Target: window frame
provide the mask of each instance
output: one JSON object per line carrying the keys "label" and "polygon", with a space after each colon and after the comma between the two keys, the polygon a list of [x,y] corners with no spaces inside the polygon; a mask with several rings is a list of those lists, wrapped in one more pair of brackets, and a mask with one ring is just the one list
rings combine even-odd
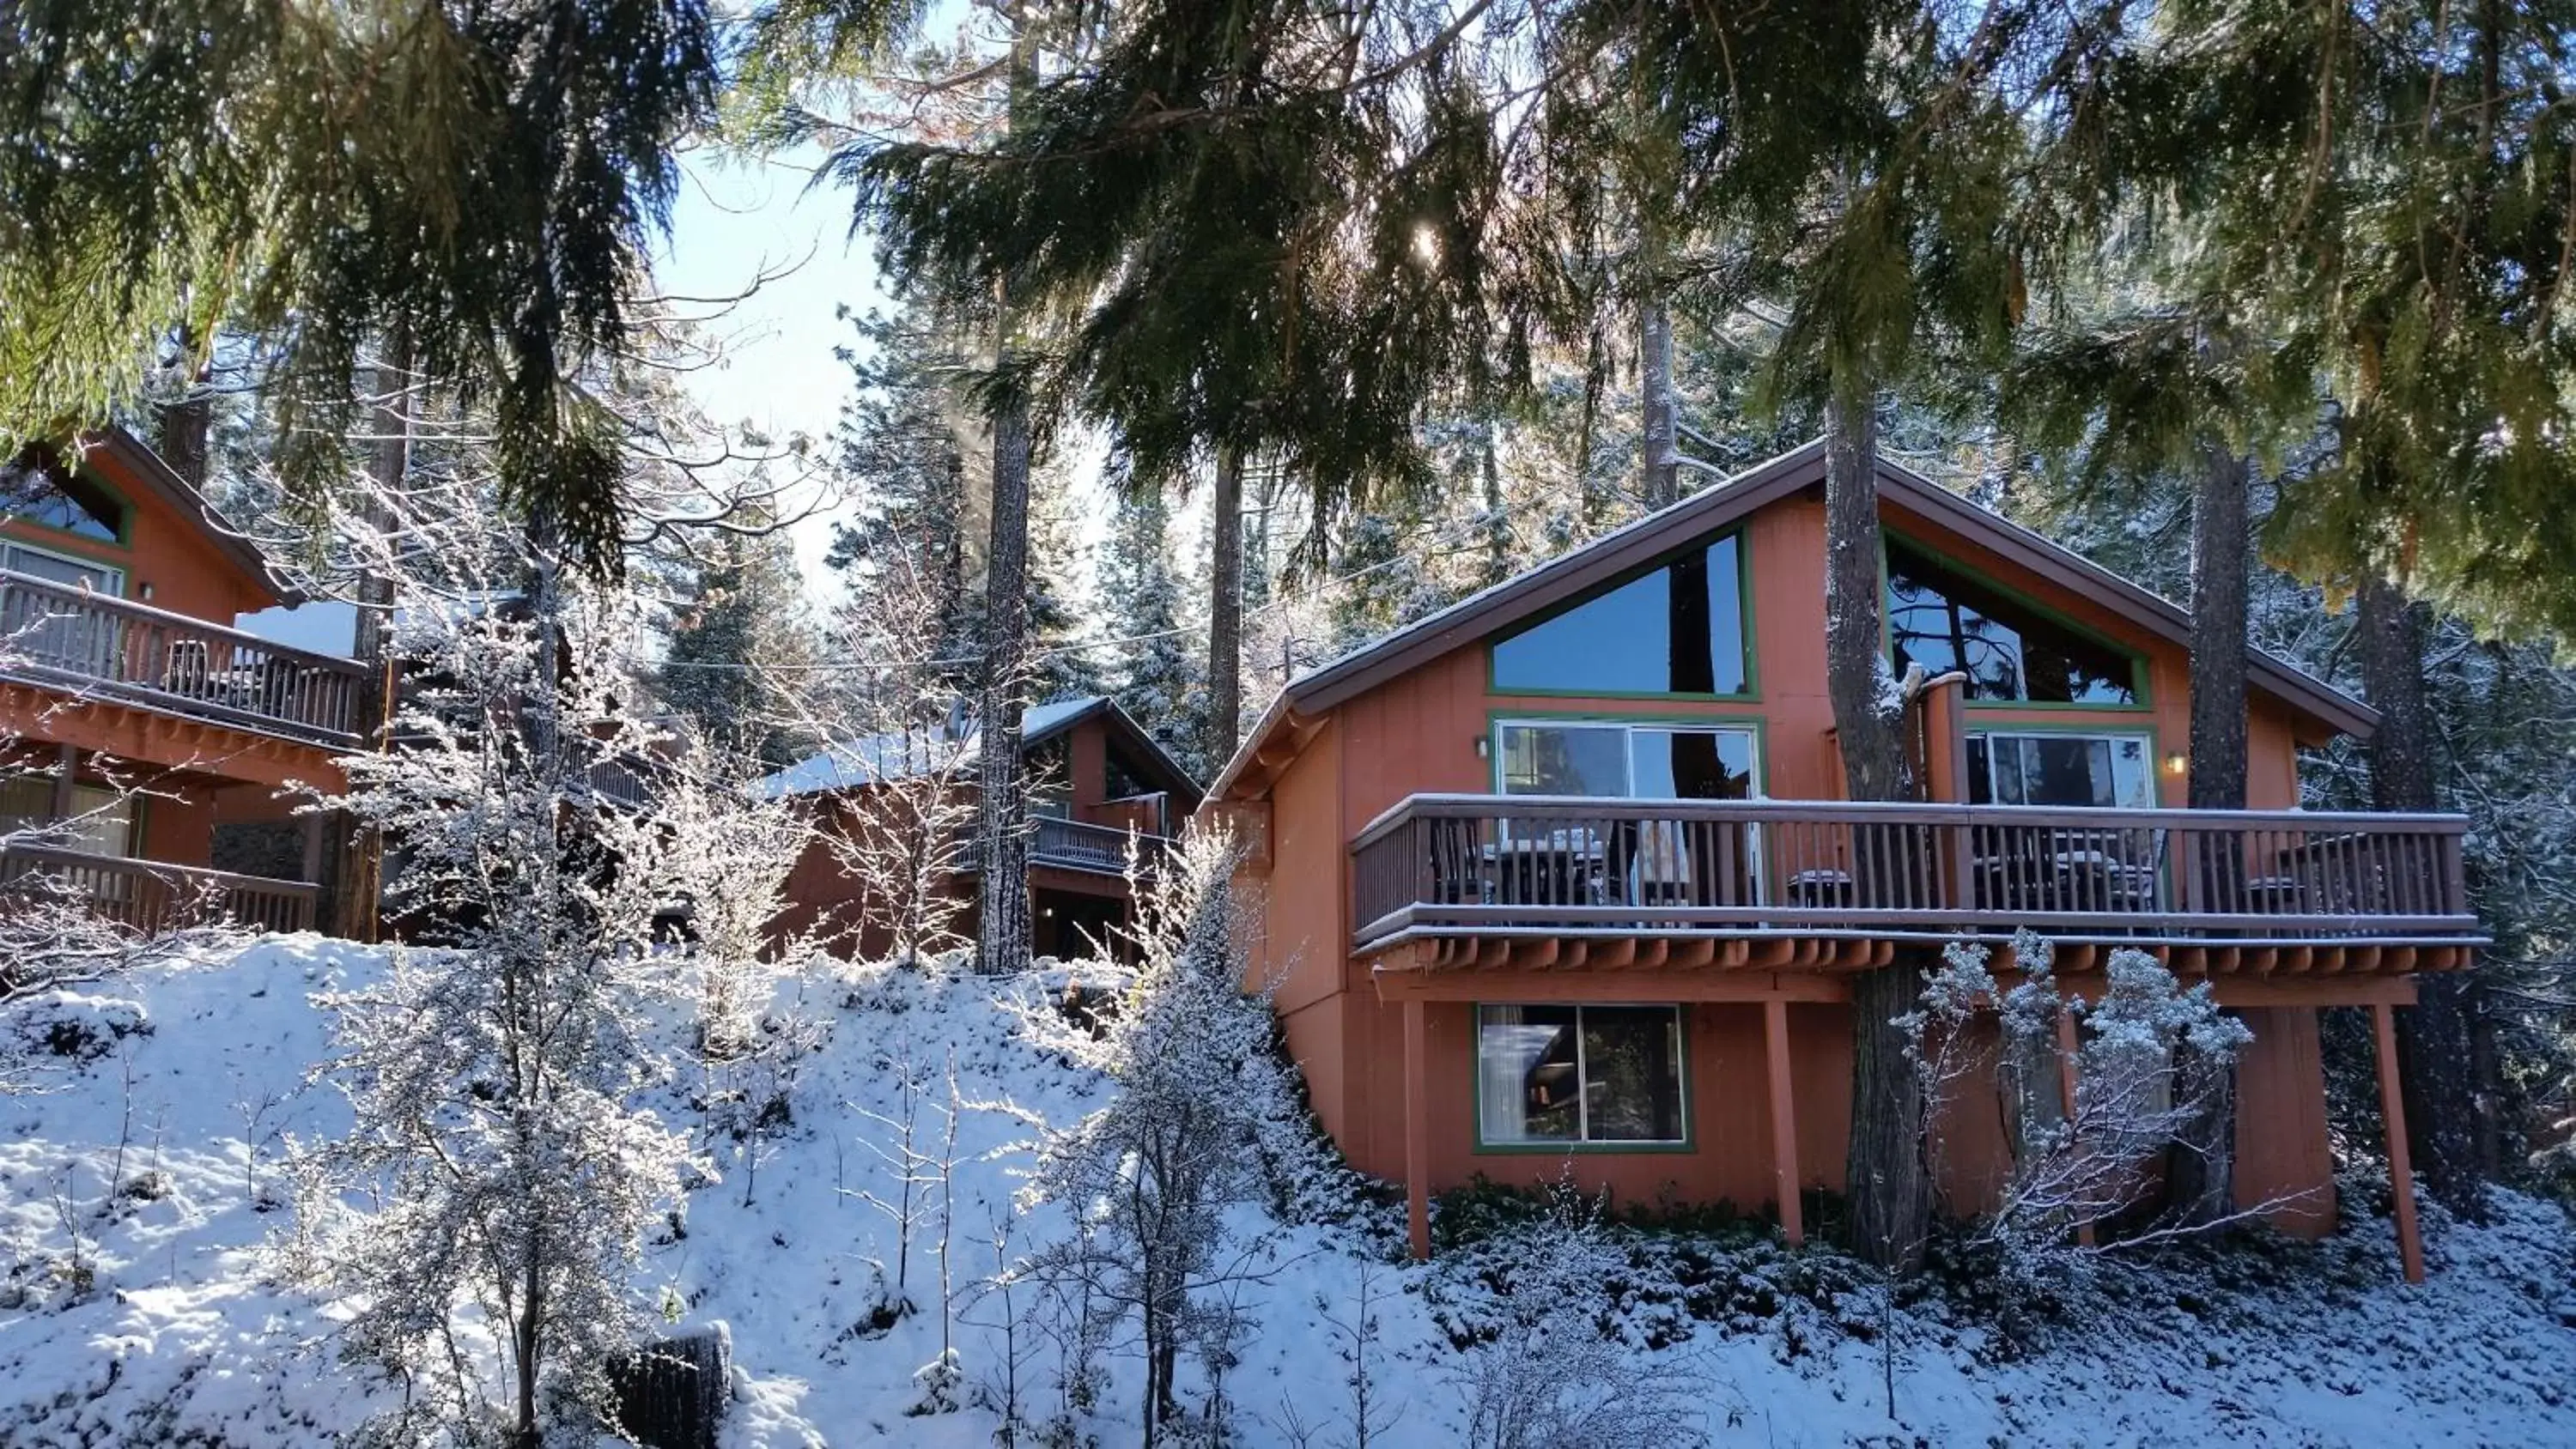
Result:
{"label": "window frame", "polygon": [[55,526],[32,516],[0,507],[0,521],[31,531],[43,539],[72,541],[89,548],[108,548],[131,553],[136,510],[134,501],[92,469],[62,457],[58,451],[48,448],[49,464],[63,468],[65,479],[76,481],[103,494],[118,510],[113,537],[103,538]]}
{"label": "window frame", "polygon": [[[8,550],[17,549],[73,567],[105,575],[109,581],[108,596],[124,599],[128,583],[128,570],[123,566],[40,542],[0,533],[0,568],[6,568]],[[57,532],[14,515],[0,512],[0,518],[23,527],[33,527],[51,536]],[[58,583],[57,587],[76,587]]]}
{"label": "window frame", "polygon": [[[1474,1115],[1474,1155],[1663,1154],[1696,1152],[1697,1117],[1692,1105],[1691,1018],[1687,1003],[1655,1000],[1586,1002],[1509,1000],[1481,1001],[1470,1003],[1471,1038],[1468,1065],[1471,1108]],[[1486,1133],[1482,1045],[1485,1011],[1490,1007],[1567,1009],[1575,1013],[1577,1134],[1588,1131],[1589,1097],[1584,1085],[1583,1012],[1595,1009],[1662,1010],[1673,1014],[1677,1108],[1681,1136],[1668,1139],[1592,1139],[1579,1135],[1572,1139],[1508,1141],[1490,1140]]]}
{"label": "window frame", "polygon": [[[1512,627],[1508,634],[1488,640],[1484,646],[1487,693],[1512,698],[1560,698],[1651,701],[1659,700],[1746,703],[1762,699],[1755,594],[1748,527],[1740,524],[1679,546]],[[1731,539],[1734,543],[1743,688],[1733,693],[1608,690],[1507,685],[1500,681],[1498,652],[1501,645],[1548,625],[1568,614],[1663,569],[1690,552],[1712,548]]]}
{"label": "window frame", "polygon": [[[2116,804],[2107,808],[2154,810],[2163,806],[2157,733],[2151,725],[2127,727],[2019,722],[1999,722],[1963,731],[1963,751],[1966,740],[1987,740],[1986,782],[1990,797],[1997,795],[1991,741],[1997,738],[2016,739],[2099,740],[2116,745],[2123,741],[2141,743],[2144,754],[2143,767],[2147,801],[2142,805]],[[2018,808],[2046,809],[2105,808],[2093,806],[2026,805]],[[2001,806],[1999,798],[1988,803]]]}
{"label": "window frame", "polygon": [[1628,794],[1585,798],[1667,800],[1675,797],[1636,794],[1637,768],[1633,736],[1639,731],[1654,733],[1739,733],[1746,736],[1751,751],[1748,800],[1767,799],[1766,776],[1768,758],[1765,717],[1728,715],[1711,717],[1658,715],[1543,714],[1497,712],[1488,715],[1486,736],[1492,794],[1513,799],[1505,778],[1506,751],[1503,732],[1508,728],[1582,728],[1615,729],[1621,731]]}
{"label": "window frame", "polygon": [[2056,627],[2102,649],[2129,660],[2133,701],[2061,701],[2029,699],[1979,699],[1962,692],[1961,704],[1969,710],[2051,710],[2138,714],[2153,713],[2152,670],[2147,652],[2106,635],[2098,629],[2075,620],[2061,610],[1931,544],[1882,527],[1879,560],[1882,635],[1881,654],[1894,667],[1894,612],[1889,603],[1892,550],[1900,549],[1917,554],[1938,567],[1963,576]]}

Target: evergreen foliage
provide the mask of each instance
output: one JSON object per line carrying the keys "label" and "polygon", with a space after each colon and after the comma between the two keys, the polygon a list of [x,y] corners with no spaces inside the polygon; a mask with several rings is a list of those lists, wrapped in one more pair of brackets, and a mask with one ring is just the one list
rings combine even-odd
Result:
{"label": "evergreen foliage", "polygon": [[1221,762],[1198,757],[1205,736],[1206,680],[1204,663],[1191,647],[1191,631],[1184,622],[1184,594],[1173,554],[1167,498],[1159,488],[1120,489],[1108,534],[1099,551],[1096,579],[1108,636],[1119,642],[1103,664],[1109,690],[1157,742],[1204,780]]}
{"label": "evergreen foliage", "polygon": [[[835,522],[825,565],[839,574],[850,593],[845,607],[865,613],[898,595],[907,619],[927,604],[933,628],[926,636],[908,624],[906,633],[938,665],[932,677],[954,693],[972,693],[983,670],[986,604],[983,585],[989,469],[963,341],[956,328],[925,303],[851,318],[859,340],[838,353],[853,371],[854,390],[836,431],[834,467],[854,506],[851,517]],[[1027,602],[1035,699],[1042,701],[1091,692],[1100,681],[1093,659],[1073,646],[1084,631],[1073,602],[1079,553],[1070,503],[1073,467],[1060,459],[1036,468],[1030,495]]]}
{"label": "evergreen foliage", "polygon": [[675,611],[658,677],[659,695],[721,753],[744,755],[767,769],[783,768],[803,755],[809,743],[784,726],[780,692],[788,677],[809,669],[815,662],[814,642],[804,616],[804,582],[785,534],[727,533],[710,540],[690,562],[686,596]]}
{"label": "evergreen foliage", "polygon": [[339,481],[336,446],[362,407],[354,383],[365,355],[387,341],[425,373],[455,380],[490,401],[505,501],[560,533],[594,569],[622,565],[614,428],[589,395],[589,371],[630,346],[647,245],[666,222],[677,181],[674,147],[712,114],[717,82],[715,19],[697,0],[590,0],[324,9],[188,0],[142,23],[114,6],[21,5],[0,16],[0,312],[0,451],[137,400],[169,334],[208,347],[222,325],[275,339],[264,370],[290,419],[276,461],[307,498]]}

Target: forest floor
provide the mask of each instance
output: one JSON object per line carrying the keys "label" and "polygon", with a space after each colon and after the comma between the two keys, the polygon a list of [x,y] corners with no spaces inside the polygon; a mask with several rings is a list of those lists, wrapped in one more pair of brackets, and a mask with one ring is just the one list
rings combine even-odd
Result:
{"label": "forest floor", "polygon": [[[2356,1177],[2339,1234],[2313,1246],[2265,1238],[2096,1261],[2052,1303],[2008,1317],[1972,1268],[1953,1267],[1887,1305],[1867,1273],[1830,1250],[1786,1251],[1750,1225],[1693,1234],[1613,1229],[1590,1317],[1640,1370],[1685,1387],[1712,1442],[1760,1445],[2576,1445],[2576,1264],[2567,1217],[2552,1204],[2503,1193],[2493,1224],[2429,1223],[2430,1281],[2414,1289],[2398,1281],[2388,1224]],[[310,937],[272,938],[0,1009],[0,1039],[34,1063],[26,1092],[0,1100],[0,1445],[328,1444],[398,1402],[395,1390],[337,1359],[331,1308],[275,1284],[273,1245],[292,1225],[290,1151],[346,1125],[340,1095],[307,1079],[330,1045],[311,993],[362,983],[383,968],[380,952]],[[1013,1216],[1037,1131],[1095,1109],[1106,1083],[1030,1046],[990,980],[837,965],[788,984],[777,1005],[800,1046],[755,1084],[769,1133],[753,1146],[713,1133],[709,1168],[648,1254],[636,1287],[680,1329],[725,1323],[736,1364],[724,1442],[742,1445],[990,1445],[1013,1390],[1028,1426],[1061,1419],[1078,1443],[1136,1444],[1140,1366],[1124,1338],[1110,1341],[1094,1393],[1066,1403],[1060,1353],[1026,1282],[1005,1302],[986,1280],[1064,1222],[1054,1208]],[[1394,1210],[1347,1194],[1329,1222],[1286,1222],[1251,1204],[1232,1212],[1228,1298],[1255,1326],[1223,1384],[1235,1443],[1257,1449],[1352,1444],[1354,1365],[1365,1364],[1376,1445],[1465,1443],[1469,1385],[1534,1228],[1476,1233],[1426,1267],[1396,1260]],[[896,1251],[897,1145],[906,1063],[920,1082],[914,1145],[935,1152],[951,1061],[962,1100],[948,1263],[954,1312],[942,1315],[936,1212],[920,1214],[908,1255]],[[922,1416],[915,1372],[940,1353],[944,1319],[968,1381],[961,1408]],[[666,1115],[694,1123],[706,1092],[683,1081],[663,1093]],[[1049,983],[1027,982],[1016,1009],[1041,1009]],[[1184,1398],[1205,1402],[1205,1376],[1186,1370]]]}

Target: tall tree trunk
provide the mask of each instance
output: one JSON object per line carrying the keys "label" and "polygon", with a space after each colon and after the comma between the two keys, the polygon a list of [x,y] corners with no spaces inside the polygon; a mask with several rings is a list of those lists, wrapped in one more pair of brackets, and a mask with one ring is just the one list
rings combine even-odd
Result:
{"label": "tall tree trunk", "polygon": [[[979,822],[980,891],[976,964],[981,973],[1023,970],[1030,961],[1032,932],[1024,813],[1021,727],[1029,676],[1027,575],[1031,449],[1030,422],[1026,401],[1014,391],[992,418],[992,454],[983,671],[980,687]],[[1036,76],[1035,38],[1023,5],[1011,6],[1013,28],[1010,109],[1016,123]],[[996,372],[1006,372],[1011,360],[1011,300],[1005,286],[996,286],[994,323]]]}
{"label": "tall tree trunk", "polygon": [[183,325],[176,340],[178,355],[172,370],[182,389],[179,399],[160,408],[156,450],[164,462],[193,487],[202,490],[207,483],[212,415],[212,396],[200,389],[209,377],[209,367],[196,359],[198,339]]}
{"label": "tall tree trunk", "polygon": [[532,1245],[527,1251],[522,1289],[521,1315],[514,1328],[516,1399],[516,1423],[513,1442],[521,1449],[540,1449],[543,1439],[538,1426],[537,1415],[543,1305],[543,1279],[536,1248]]}
{"label": "tall tree trunk", "polygon": [[1032,950],[1023,794],[1021,726],[1027,691],[1027,587],[1030,439],[1026,406],[1014,400],[994,418],[992,505],[987,567],[986,631],[980,706],[979,847],[981,866],[977,969],[992,974],[1025,968]]}
{"label": "tall tree trunk", "polygon": [[[2188,806],[2196,810],[2242,810],[2247,804],[2248,737],[2247,688],[2250,463],[2215,441],[2206,447],[2193,492],[2191,577],[2190,718]],[[2202,1058],[2187,1045],[2178,1047],[2177,1080],[2187,1099],[2201,1104],[2166,1155],[2165,1196],[2168,1211],[2183,1223],[2217,1223],[2231,1212],[2236,1077],[2231,1064]],[[2244,862],[2235,852],[2211,850],[2200,853],[2204,900],[2230,898]]]}
{"label": "tall tree trunk", "polygon": [[1202,748],[1211,773],[1230,759],[1240,740],[1241,680],[1241,631],[1243,566],[1242,453],[1225,445],[1217,450],[1212,515],[1208,739]]}
{"label": "tall tree trunk", "polygon": [[[2459,1215],[2482,1221],[2487,1210],[2478,1164],[2478,1095],[2473,1063],[2473,1023],[2479,1007],[2476,977],[2474,972],[2428,973],[2419,978],[2416,1005],[2395,1015],[2411,1159],[2432,1198]],[[2366,575],[2358,591],[2357,626],[2366,695],[2382,719],[2369,748],[2374,805],[2383,811],[2435,810],[2434,730],[2422,672],[2427,610],[2378,577]]]}
{"label": "tall tree trunk", "polygon": [[[1858,802],[1911,799],[1913,788],[1900,729],[1901,713],[1883,646],[1874,400],[1864,386],[1837,386],[1827,409],[1827,606],[1826,645],[1830,695],[1849,798]],[[1890,965],[1861,973],[1852,983],[1853,1077],[1846,1185],[1852,1250],[1884,1267],[1909,1271],[1919,1260],[1929,1223],[1931,1187],[1924,1157],[1924,1095],[1895,1018],[1917,1007],[1922,975],[1920,953],[1903,949]]]}
{"label": "tall tree trunk", "polygon": [[1673,367],[1673,335],[1669,305],[1661,295],[1653,295],[1639,306],[1640,351],[1641,439],[1640,497],[1647,511],[1659,510],[1679,500],[1679,469]]}
{"label": "tall tree trunk", "polygon": [[[390,538],[394,527],[388,500],[399,493],[407,477],[414,422],[412,362],[407,339],[393,338],[373,371],[368,468],[371,489],[362,510],[364,526],[379,540]],[[390,749],[390,725],[398,706],[396,668],[390,644],[397,581],[390,567],[380,568],[358,585],[352,644],[352,655],[367,668],[367,684],[360,695],[359,733],[369,748]],[[379,931],[384,842],[378,832],[359,827],[346,812],[334,812],[327,826],[333,842],[332,932],[348,939],[373,941]]]}
{"label": "tall tree trunk", "polygon": [[2188,804],[2193,809],[2240,810],[2246,807],[2248,759],[2247,684],[2249,584],[2249,463],[2228,450],[2213,445],[2194,484],[2191,572],[2190,716]]}
{"label": "tall tree trunk", "polygon": [[1480,454],[1480,474],[1483,507],[1485,511],[1486,556],[1482,585],[1488,587],[1501,583],[1511,575],[1510,550],[1511,534],[1505,509],[1505,501],[1499,472],[1497,422],[1488,416],[1482,430]]}

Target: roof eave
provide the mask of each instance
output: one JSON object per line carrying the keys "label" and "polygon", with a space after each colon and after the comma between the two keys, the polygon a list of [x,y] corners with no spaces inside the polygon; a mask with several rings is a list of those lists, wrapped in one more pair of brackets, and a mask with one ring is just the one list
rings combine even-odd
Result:
{"label": "roof eave", "polygon": [[121,426],[112,425],[83,434],[78,443],[82,449],[108,452],[125,469],[189,521],[243,572],[281,605],[298,605],[309,601],[309,595],[287,583],[259,548],[227,521],[198,488],[176,472],[167,461]]}

